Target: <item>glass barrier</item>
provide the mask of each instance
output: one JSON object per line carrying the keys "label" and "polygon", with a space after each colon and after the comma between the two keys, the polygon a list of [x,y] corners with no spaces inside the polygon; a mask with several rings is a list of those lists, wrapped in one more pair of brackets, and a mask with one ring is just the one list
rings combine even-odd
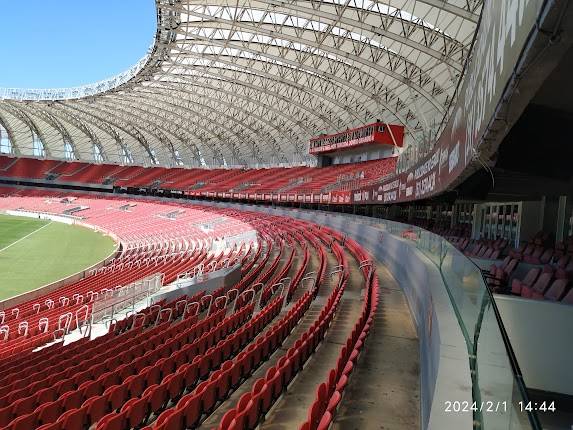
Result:
{"label": "glass barrier", "polygon": [[[470,405],[474,420],[474,428],[485,430],[515,430],[526,429],[543,430],[536,412],[526,408],[529,401],[526,388],[515,356],[492,295],[486,285],[483,274],[480,268],[444,238],[419,227],[388,220],[357,215],[344,214],[350,219],[354,219],[358,223],[372,226],[409,241],[438,267],[467,346],[469,364],[472,380],[472,395],[474,404]],[[328,217],[330,213],[323,211],[313,211],[321,212]]]}
{"label": "glass barrier", "polygon": [[469,366],[472,374],[474,428],[487,429],[542,429],[535,411],[524,410],[528,400],[526,390],[515,357],[492,296],[485,283],[481,269],[444,238],[421,228],[387,220],[360,217],[360,222],[377,226],[392,234],[410,241],[437,266],[441,274],[449,297],[467,345]]}

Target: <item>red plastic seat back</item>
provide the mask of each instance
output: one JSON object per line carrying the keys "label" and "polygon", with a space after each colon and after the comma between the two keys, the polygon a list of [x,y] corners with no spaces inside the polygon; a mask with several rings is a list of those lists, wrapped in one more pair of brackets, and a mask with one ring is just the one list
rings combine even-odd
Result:
{"label": "red plastic seat back", "polygon": [[564,269],[569,261],[570,256],[568,255],[562,255],[557,262],[557,267],[561,269]]}
{"label": "red plastic seat back", "polygon": [[573,289],[572,287],[566,295],[565,295],[561,301],[563,303],[573,305]]}
{"label": "red plastic seat back", "polygon": [[97,422],[109,412],[109,403],[106,395],[99,395],[89,399],[85,401],[83,406],[87,408],[87,414],[89,418],[89,421],[93,423]]}
{"label": "red plastic seat back", "polygon": [[532,290],[540,294],[544,293],[548,287],[553,276],[553,274],[548,272],[543,272],[539,277],[536,282],[532,285]]}
{"label": "red plastic seat back", "polygon": [[568,280],[564,279],[556,279],[546,293],[545,292],[544,296],[547,300],[558,301],[563,295],[568,284]]}
{"label": "red plastic seat back", "polygon": [[17,418],[10,424],[9,429],[12,430],[28,430],[32,429],[37,428],[37,417],[36,413],[30,413]]}
{"label": "red plastic seat back", "polygon": [[546,264],[550,262],[550,261],[553,256],[554,250],[549,248],[550,249],[546,249],[540,257],[540,261],[542,264]]}
{"label": "red plastic seat back", "polygon": [[512,259],[509,263],[504,269],[504,273],[508,275],[512,273],[515,269],[517,266],[519,262],[517,259]]}
{"label": "red plastic seat back", "polygon": [[522,281],[522,284],[529,286],[532,286],[537,279],[542,269],[538,268],[531,268],[525,277]]}
{"label": "red plastic seat back", "polygon": [[87,408],[78,408],[69,410],[60,416],[57,421],[61,422],[63,430],[69,430],[85,428],[84,427],[87,416],[86,412]]}

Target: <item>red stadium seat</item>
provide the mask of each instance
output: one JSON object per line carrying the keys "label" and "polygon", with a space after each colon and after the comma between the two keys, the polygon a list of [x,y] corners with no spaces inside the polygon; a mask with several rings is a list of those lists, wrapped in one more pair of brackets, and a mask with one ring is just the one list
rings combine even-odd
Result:
{"label": "red stadium seat", "polygon": [[523,286],[531,287],[537,279],[541,272],[541,268],[531,268],[523,280],[513,279],[511,286],[511,293],[518,295],[521,293]]}
{"label": "red stadium seat", "polygon": [[545,299],[555,301],[559,301],[563,296],[565,292],[568,285],[569,281],[565,279],[556,279],[552,284],[547,291],[543,295]]}

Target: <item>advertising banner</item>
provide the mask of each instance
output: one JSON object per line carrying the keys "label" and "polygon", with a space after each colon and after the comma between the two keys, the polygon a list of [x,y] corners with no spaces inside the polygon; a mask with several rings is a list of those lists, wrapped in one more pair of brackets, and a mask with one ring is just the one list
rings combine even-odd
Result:
{"label": "advertising banner", "polygon": [[331,192],[330,203],[337,204],[349,204],[351,201],[351,192],[349,191],[342,191],[336,190],[338,191],[333,191]]}
{"label": "advertising banner", "polygon": [[543,0],[505,0],[485,2],[480,26],[472,53],[472,58],[467,70],[452,114],[433,151],[411,169],[381,183],[354,191],[352,198],[353,203],[362,204],[367,203],[378,204],[410,201],[429,197],[443,191],[459,176],[475,157],[488,124],[492,119],[523,48],[541,10]]}

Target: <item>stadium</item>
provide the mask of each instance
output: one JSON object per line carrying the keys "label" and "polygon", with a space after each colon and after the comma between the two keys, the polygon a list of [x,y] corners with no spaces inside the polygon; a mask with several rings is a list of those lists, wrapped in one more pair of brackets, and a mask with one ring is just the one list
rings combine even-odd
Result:
{"label": "stadium", "polygon": [[[573,11],[568,0],[206,0],[146,0],[153,5],[154,39],[146,54],[125,71],[90,84],[55,88],[13,88],[0,81],[0,428],[12,430],[151,430],[206,429],[231,430],[426,430],[570,430],[573,426],[573,193],[571,123],[573,116]],[[0,42],[0,56],[8,47],[16,38]]]}

